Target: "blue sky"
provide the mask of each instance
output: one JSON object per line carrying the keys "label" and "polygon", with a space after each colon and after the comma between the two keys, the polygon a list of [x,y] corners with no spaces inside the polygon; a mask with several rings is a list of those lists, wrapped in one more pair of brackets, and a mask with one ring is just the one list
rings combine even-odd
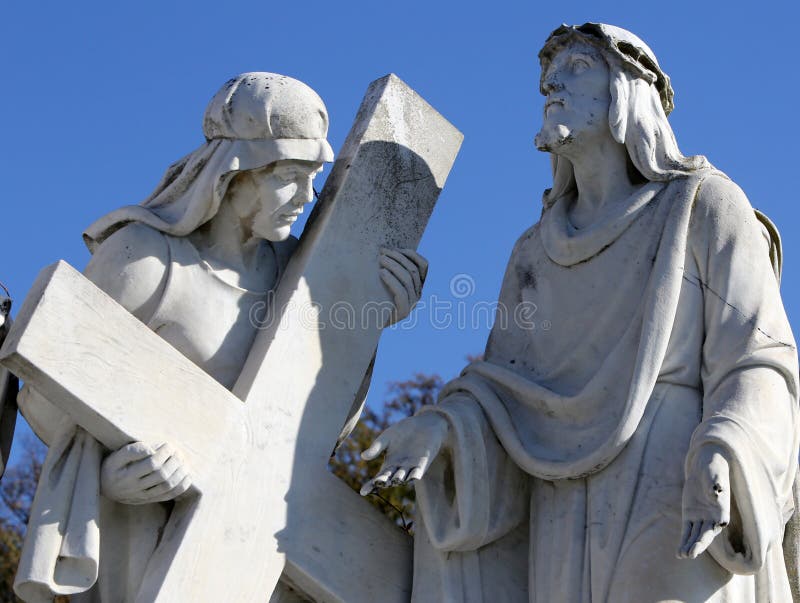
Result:
{"label": "blue sky", "polygon": [[[516,237],[539,217],[541,191],[550,184],[548,158],[531,144],[541,120],[537,52],[550,31],[562,23],[607,22],[631,29],[651,46],[676,89],[676,108],[670,119],[684,154],[704,154],[743,188],[753,204],[774,219],[785,237],[784,303],[795,330],[800,326],[800,242],[794,231],[800,216],[795,182],[798,102],[796,25],[800,11],[795,3],[672,2],[668,8],[639,2],[495,2],[491,3],[383,2],[161,2],[4,2],[0,31],[4,144],[0,145],[3,239],[0,277],[20,304],[40,268],[61,258],[82,269],[90,257],[79,236],[86,225],[113,208],[141,201],[157,183],[167,166],[202,143],[201,119],[206,103],[222,83],[237,73],[256,70],[283,73],[307,82],[326,101],[331,121],[330,140],[335,151],[342,145],[367,84],[389,72],[397,73],[465,134],[464,144],[419,249],[432,263],[415,327],[387,331],[382,340],[369,401],[377,406],[386,395],[385,382],[403,379],[418,371],[454,377],[465,363],[465,355],[481,353],[490,325],[482,313],[470,324],[476,304],[495,301],[508,256]],[[449,327],[445,313],[431,320],[431,305],[451,304]],[[456,281],[469,287],[457,298],[451,290]]]}

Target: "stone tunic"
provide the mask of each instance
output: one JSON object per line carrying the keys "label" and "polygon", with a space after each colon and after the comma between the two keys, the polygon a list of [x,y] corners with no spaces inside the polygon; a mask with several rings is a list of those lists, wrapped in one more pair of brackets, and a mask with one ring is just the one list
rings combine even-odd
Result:
{"label": "stone tunic", "polygon": [[[170,257],[169,270],[163,295],[153,315],[146,323],[150,328],[228,389],[232,388],[248,355],[257,330],[258,322],[266,313],[268,291],[251,291],[226,281],[203,260],[188,238],[163,235],[168,244]],[[287,257],[283,257],[275,262],[276,270],[269,283],[275,287]]]}
{"label": "stone tunic", "polygon": [[[226,281],[203,260],[189,238],[163,235],[169,251],[165,289],[153,315],[146,323],[149,327],[227,388],[231,388],[239,375],[256,333],[256,317],[263,315],[263,306],[268,300],[268,291],[251,291]],[[98,584],[88,594],[73,596],[74,601],[121,601],[134,601],[148,562],[158,543],[158,538],[169,516],[170,504],[126,505],[101,498],[101,551]],[[276,271],[267,286],[275,287],[289,256],[282,250],[276,254]],[[296,240],[289,244],[293,249]]]}
{"label": "stone tunic", "polygon": [[[263,306],[268,300],[268,293],[247,290],[226,281],[205,262],[187,237],[163,235],[167,257],[163,258],[166,268],[165,285],[155,311],[146,324],[153,330],[226,387],[232,387],[246,358],[256,331],[255,316],[263,315]],[[100,497],[100,552],[97,584],[89,592],[71,595],[73,601],[86,603],[94,601],[111,602],[134,601],[149,559],[158,544],[161,531],[169,516],[171,504],[130,505],[120,504]],[[282,246],[271,246],[276,256],[276,271],[266,286],[274,288],[296,240]]]}
{"label": "stone tunic", "polygon": [[[18,575],[27,584],[24,588],[30,599],[49,599],[48,590],[70,593],[73,601],[134,601],[150,557],[158,544],[160,533],[169,516],[170,504],[124,505],[97,496],[100,460],[103,452],[97,443],[45,399],[26,387],[19,396],[23,412],[36,432],[50,447],[43,472],[48,473],[59,465],[65,467],[50,476],[51,500],[59,501],[63,508],[48,510],[49,514],[63,514],[66,527],[63,536],[52,532],[50,519],[43,527],[38,551],[24,552]],[[187,237],[175,237],[151,230],[163,239],[164,286],[152,317],[140,317],[148,326],[226,387],[233,385],[246,358],[269,299],[268,291],[274,288],[297,242],[294,238],[279,244],[264,242],[273,252],[276,269],[265,284],[265,291],[250,291],[227,282],[205,262]],[[83,501],[81,505],[70,504],[79,491]],[[84,523],[95,514],[99,512],[99,522]],[[79,594],[94,582],[97,575],[97,584],[88,592]],[[80,510],[86,517],[75,517],[74,509]],[[104,253],[102,245],[96,253]]]}
{"label": "stone tunic", "polygon": [[[28,600],[50,600],[53,592],[71,595],[73,601],[127,602],[135,600],[149,560],[158,545],[161,532],[169,516],[171,503],[132,505],[116,503],[98,495],[100,466],[104,452],[98,443],[42,396],[26,387],[21,394],[21,408],[35,431],[50,447],[44,469],[47,500],[56,501],[58,508],[46,509],[46,516],[28,531],[36,533],[36,547],[25,545],[15,588],[21,588]],[[259,326],[265,321],[281,318],[270,306],[271,295],[298,241],[294,237],[282,243],[262,242],[273,252],[275,271],[265,278],[265,291],[250,291],[227,281],[203,259],[189,238],[167,235],[147,226],[135,225],[164,244],[158,258],[165,268],[159,297],[151,316],[136,315],[160,336],[227,388],[233,386],[247,357]],[[347,436],[361,412],[371,374],[366,374],[360,397],[355,399],[339,440]],[[273,597],[285,596],[287,589],[280,583]],[[98,257],[105,252],[101,245],[94,254]],[[61,516],[62,527],[52,519]]]}

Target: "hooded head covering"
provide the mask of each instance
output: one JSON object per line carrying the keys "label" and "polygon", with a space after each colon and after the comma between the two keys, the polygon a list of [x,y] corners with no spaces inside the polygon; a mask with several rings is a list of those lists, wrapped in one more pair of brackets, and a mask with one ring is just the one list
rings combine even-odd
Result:
{"label": "hooded head covering", "polygon": [[203,124],[206,143],[168,168],[154,192],[139,205],[125,206],[102,217],[85,231],[84,240],[91,251],[117,230],[131,222],[140,222],[173,236],[185,236],[213,217],[217,212],[232,177],[238,172],[263,167],[280,160],[292,159],[316,162],[331,162],[334,154],[327,140],[328,116],[324,103],[310,87],[290,77],[266,72],[251,72],[242,74],[228,81],[213,97],[205,112]]}
{"label": "hooded head covering", "polygon": [[582,25],[562,25],[552,32],[539,54],[543,79],[550,62],[557,52],[573,40],[579,39],[599,48],[619,60],[623,68],[654,85],[658,91],[665,114],[669,115],[674,107],[674,95],[669,78],[661,69],[652,50],[636,35],[622,28],[610,25],[590,22]]}

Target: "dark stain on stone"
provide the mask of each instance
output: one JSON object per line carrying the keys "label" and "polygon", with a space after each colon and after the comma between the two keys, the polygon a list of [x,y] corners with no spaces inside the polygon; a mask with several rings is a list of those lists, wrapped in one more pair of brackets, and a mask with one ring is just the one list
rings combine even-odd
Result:
{"label": "dark stain on stone", "polygon": [[532,289],[536,289],[537,283],[536,277],[530,267],[526,267],[518,266],[516,270],[517,274],[518,282],[520,289],[528,288]]}

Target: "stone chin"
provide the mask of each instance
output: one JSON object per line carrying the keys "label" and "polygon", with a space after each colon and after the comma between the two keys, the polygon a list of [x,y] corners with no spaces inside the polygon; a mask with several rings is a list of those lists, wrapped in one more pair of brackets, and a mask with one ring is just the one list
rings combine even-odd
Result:
{"label": "stone chin", "polygon": [[290,226],[286,226],[276,227],[270,230],[258,231],[253,230],[253,237],[273,242],[279,242],[287,240],[291,233]]}
{"label": "stone chin", "polygon": [[534,142],[537,149],[544,152],[557,152],[557,150],[572,142],[574,138],[570,129],[563,124],[551,125],[545,123],[535,137]]}

